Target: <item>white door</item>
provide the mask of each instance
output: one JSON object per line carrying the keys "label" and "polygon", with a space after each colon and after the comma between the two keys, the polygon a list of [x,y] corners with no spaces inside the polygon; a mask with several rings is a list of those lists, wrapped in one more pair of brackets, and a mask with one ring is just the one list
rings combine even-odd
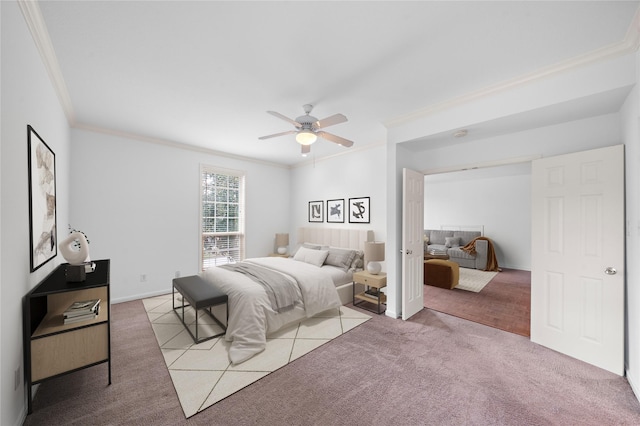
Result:
{"label": "white door", "polygon": [[424,175],[406,168],[403,171],[403,202],[402,225],[402,319],[406,320],[424,308],[423,293],[424,282],[423,277],[423,249],[424,197]]}
{"label": "white door", "polygon": [[555,350],[622,376],[624,365],[624,154],[623,145],[604,148],[533,161],[532,174],[532,271],[531,304],[531,340]]}

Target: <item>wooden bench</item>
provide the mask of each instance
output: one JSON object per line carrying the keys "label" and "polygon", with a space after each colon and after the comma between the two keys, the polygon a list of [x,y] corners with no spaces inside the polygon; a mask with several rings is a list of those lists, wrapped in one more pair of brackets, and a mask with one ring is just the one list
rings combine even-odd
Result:
{"label": "wooden bench", "polygon": [[[173,279],[172,296],[172,305],[174,313],[177,315],[193,339],[196,344],[221,336],[225,334],[229,316],[228,303],[228,296],[213,284],[204,280],[203,278],[197,275],[182,277]],[[223,330],[223,332],[215,335],[203,338],[198,338],[198,310],[204,309],[209,315]],[[193,307],[195,311],[195,336],[185,321],[185,307]],[[212,312],[212,307],[225,304],[226,316],[226,321],[224,325]],[[176,307],[175,300],[175,291],[178,291],[182,296],[182,304]],[[182,316],[177,312],[181,310]],[[185,300],[189,303],[185,305]]]}

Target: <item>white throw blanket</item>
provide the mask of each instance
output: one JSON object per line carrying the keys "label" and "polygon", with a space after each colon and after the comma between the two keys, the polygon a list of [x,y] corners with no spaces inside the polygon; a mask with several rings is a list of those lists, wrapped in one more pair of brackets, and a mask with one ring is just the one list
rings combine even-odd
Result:
{"label": "white throw blanket", "polygon": [[[278,314],[272,309],[268,295],[262,286],[246,276],[221,268],[210,268],[203,273],[203,279],[212,282],[228,295],[229,319],[225,339],[232,342],[229,353],[232,364],[240,364],[265,349],[266,345],[266,335],[293,321],[313,316],[328,309],[340,307],[341,303],[336,289],[329,275],[316,266],[290,259],[275,257],[247,259],[247,262],[252,262],[293,277],[298,282],[299,292],[299,300],[295,305],[304,307],[304,312],[300,309]],[[282,321],[278,316],[284,317],[288,321]]]}

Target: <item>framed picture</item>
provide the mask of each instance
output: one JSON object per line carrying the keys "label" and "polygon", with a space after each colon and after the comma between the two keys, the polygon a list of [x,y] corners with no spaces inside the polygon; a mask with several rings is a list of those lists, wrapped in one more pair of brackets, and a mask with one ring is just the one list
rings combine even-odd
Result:
{"label": "framed picture", "polygon": [[359,198],[349,198],[349,223],[370,223],[370,197],[361,197]]}
{"label": "framed picture", "polygon": [[30,243],[30,263],[32,273],[57,255],[56,188],[55,154],[45,142],[29,124],[27,128],[28,138],[28,167]]}
{"label": "framed picture", "polygon": [[326,205],[327,203],[327,223],[344,223],[344,199],[336,199],[334,200],[327,200]]}
{"label": "framed picture", "polygon": [[322,201],[310,201],[308,209],[308,222],[324,222],[324,208],[323,210],[324,202]]}

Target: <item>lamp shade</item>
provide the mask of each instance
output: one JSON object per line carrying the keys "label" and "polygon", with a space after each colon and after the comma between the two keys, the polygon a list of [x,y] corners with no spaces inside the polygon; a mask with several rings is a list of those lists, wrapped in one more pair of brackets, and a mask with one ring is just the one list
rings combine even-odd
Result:
{"label": "lamp shade", "polygon": [[375,241],[373,242],[365,242],[365,248],[364,252],[365,260],[370,261],[385,261],[385,243],[380,241]]}
{"label": "lamp shade", "polygon": [[276,234],[276,246],[279,247],[287,246],[289,243],[289,234],[287,233],[280,233]]}

